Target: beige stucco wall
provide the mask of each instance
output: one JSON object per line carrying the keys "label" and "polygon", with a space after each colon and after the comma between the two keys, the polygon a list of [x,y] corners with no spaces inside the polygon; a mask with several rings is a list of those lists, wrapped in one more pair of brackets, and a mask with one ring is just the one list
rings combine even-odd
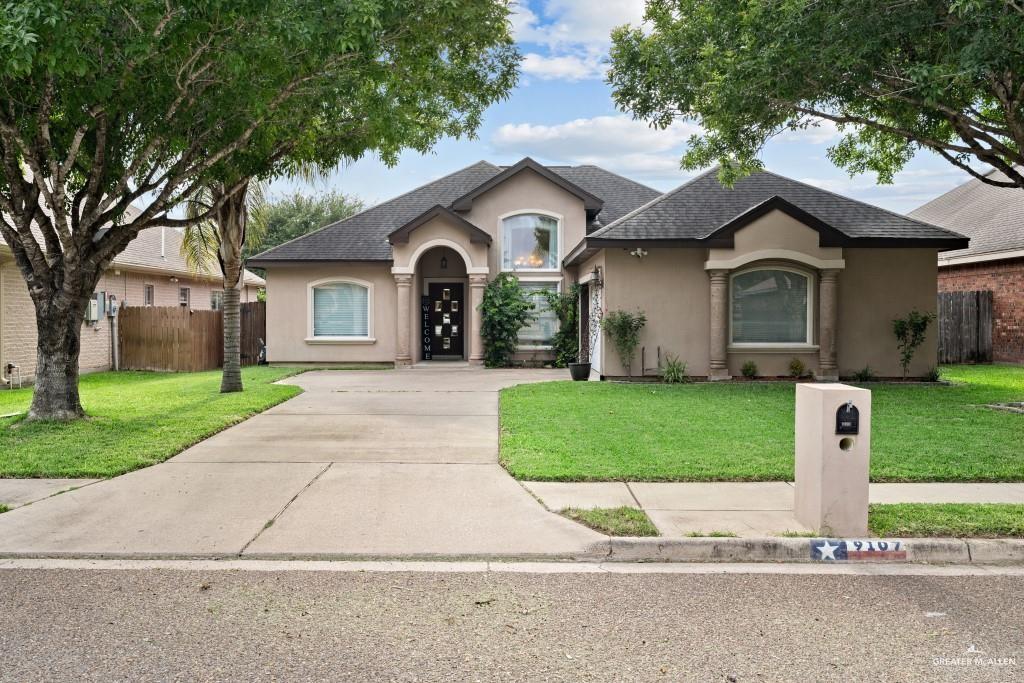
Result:
{"label": "beige stucco wall", "polygon": [[[650,249],[643,259],[632,256],[624,249],[605,249],[603,268],[604,272],[603,305],[605,312],[613,310],[643,311],[648,321],[641,333],[641,345],[645,350],[647,374],[657,374],[657,359],[659,346],[662,354],[673,353],[687,363],[687,371],[694,375],[706,375],[708,371],[709,280],[703,269],[705,249]],[[627,374],[608,337],[602,339],[602,375],[621,376]],[[598,260],[593,259],[579,268],[581,276],[591,271]],[[641,352],[639,348],[633,362],[633,375],[639,375]]]}
{"label": "beige stucco wall", "polygon": [[501,271],[501,257],[503,248],[500,229],[502,216],[513,213],[528,213],[532,210],[552,214],[561,218],[561,231],[559,247],[559,261],[583,239],[585,233],[586,215],[582,200],[528,169],[519,173],[475,199],[471,210],[465,214],[465,218],[491,235],[493,240],[488,256],[488,264],[492,276]]}
{"label": "beige stucco wall", "polygon": [[[36,365],[36,347],[37,337],[34,308],[23,278],[12,260],[0,260],[0,368],[11,362],[20,366],[26,383],[33,378]],[[143,286],[148,283],[154,285],[155,306],[178,306],[179,287],[190,287],[192,309],[206,310],[211,308],[211,290],[220,289],[220,283],[179,277],[177,282],[171,282],[168,274],[131,272],[119,269],[109,271],[102,276],[95,289],[117,297],[119,306],[130,305],[143,305]],[[96,323],[83,323],[81,334],[80,371],[84,373],[111,369],[112,364],[111,351],[111,319],[104,316]],[[256,287],[243,287],[242,301],[257,301]]]}
{"label": "beige stucco wall", "polygon": [[[644,310],[648,321],[641,335],[641,345],[647,348],[647,367],[652,374],[657,349],[678,354],[688,365],[688,373],[698,376],[708,375],[710,327],[710,283],[706,268],[708,263],[743,262],[751,254],[776,256],[741,264],[730,272],[758,266],[783,265],[811,275],[813,343],[817,345],[819,321],[818,267],[839,268],[837,308],[837,358],[840,376],[848,376],[868,364],[880,376],[900,376],[901,372],[891,321],[915,308],[923,312],[935,312],[937,268],[935,249],[859,249],[819,248],[816,232],[784,214],[775,211],[737,232],[734,249],[651,249],[643,260],[629,255],[626,249],[607,249],[578,268],[579,276],[587,274],[604,256],[604,310]],[[740,376],[743,363],[752,359],[763,376],[787,376],[791,359],[800,358],[811,373],[819,370],[819,351],[816,346],[808,349],[788,348],[766,350],[731,348],[726,358],[731,376]],[[922,376],[936,363],[937,327],[933,324],[911,367],[911,375]],[[620,376],[626,373],[607,338],[603,339],[602,375]],[[779,249],[789,251],[793,259],[777,258]],[[639,366],[639,350],[633,366]]]}
{"label": "beige stucco wall", "polygon": [[[396,290],[394,278],[390,271],[390,263],[351,263],[336,262],[316,265],[300,264],[279,264],[267,268],[267,337],[268,360],[272,362],[386,362],[395,360]],[[306,343],[310,327],[310,306],[308,289],[311,282],[333,277],[363,280],[373,285],[373,343]]]}
{"label": "beige stucco wall", "polygon": [[[839,332],[837,340],[838,363],[841,376],[846,376],[868,365],[880,376],[899,376],[902,372],[891,320],[906,316],[914,307],[923,312],[936,312],[937,286],[937,251],[933,249],[844,249],[847,269],[839,276]],[[937,324],[933,323],[929,328],[925,342],[917,352],[910,368],[911,376],[922,376],[937,363]]]}

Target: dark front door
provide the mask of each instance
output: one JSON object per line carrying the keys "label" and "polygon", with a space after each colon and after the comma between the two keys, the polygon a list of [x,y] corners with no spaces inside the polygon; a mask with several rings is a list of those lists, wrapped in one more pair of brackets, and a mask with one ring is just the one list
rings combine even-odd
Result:
{"label": "dark front door", "polygon": [[[464,324],[465,316],[464,287],[462,283],[438,283],[430,282],[428,286],[429,330],[424,330],[424,337],[430,336],[432,354],[434,358],[454,357],[463,358],[465,329]],[[427,324],[427,319],[424,315],[424,323]]]}

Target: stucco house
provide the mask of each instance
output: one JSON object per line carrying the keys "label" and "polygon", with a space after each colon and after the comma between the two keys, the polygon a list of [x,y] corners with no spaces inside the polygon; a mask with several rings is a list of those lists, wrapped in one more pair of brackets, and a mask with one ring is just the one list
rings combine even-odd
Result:
{"label": "stucco house", "polygon": [[[1001,188],[972,179],[911,212],[911,217],[945,227],[969,236],[971,244],[966,248],[939,253],[939,292],[992,290],[992,358],[998,362],[1024,363],[1024,191],[1017,188]],[[995,180],[1009,180],[996,169],[987,174]]]}
{"label": "stucco house", "polygon": [[[142,231],[113,262],[96,288],[98,319],[83,322],[81,338],[80,371],[89,372],[111,369],[112,360],[111,313],[113,308],[124,306],[183,306],[194,310],[217,309],[222,299],[221,279],[217,274],[201,275],[191,272],[181,254],[181,232],[171,228],[150,228]],[[10,364],[17,365],[25,382],[32,380],[36,363],[36,326],[34,309],[26,284],[13,259],[9,246],[0,239],[0,371]],[[242,302],[257,300],[257,293],[264,285],[263,279],[246,270],[241,297]],[[6,372],[0,372],[0,388],[10,382]]]}
{"label": "stucco house", "polygon": [[[822,379],[849,374],[868,365],[879,375],[900,375],[891,320],[912,310],[935,311],[937,253],[968,246],[966,237],[764,171],[725,189],[712,169],[667,194],[594,166],[545,166],[527,158],[508,168],[482,161],[252,258],[248,264],[267,269],[268,358],[273,362],[318,362],[392,361],[398,365],[448,358],[479,362],[483,354],[478,310],[486,283],[502,271],[515,273],[523,286],[534,290],[582,285],[581,317],[590,324],[612,309],[644,310],[648,321],[641,338],[648,367],[660,354],[677,353],[692,375],[722,378],[738,375],[744,362],[754,360],[762,375],[786,375],[791,358],[799,358]],[[520,359],[544,359],[557,322],[544,310],[520,336]],[[591,358],[597,374],[614,377],[626,374],[610,345],[599,336]],[[932,334],[911,369],[921,375],[935,364],[935,340]]]}

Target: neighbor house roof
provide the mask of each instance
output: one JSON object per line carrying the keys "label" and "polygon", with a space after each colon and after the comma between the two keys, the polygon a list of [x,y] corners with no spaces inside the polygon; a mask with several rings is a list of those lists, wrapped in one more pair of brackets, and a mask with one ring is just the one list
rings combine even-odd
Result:
{"label": "neighbor house roof", "polygon": [[[343,220],[259,254],[248,261],[253,265],[298,261],[391,261],[392,254],[389,236],[437,206],[449,209],[458,200],[466,197],[488,182],[515,167],[501,167],[485,161],[480,161]],[[606,224],[658,196],[658,191],[595,166],[543,166],[544,171],[564,180],[559,185],[583,198],[586,194],[601,201],[599,212],[592,219],[593,224]],[[537,162],[523,160],[520,170]],[[597,207],[593,199],[587,199],[583,202]]]}
{"label": "neighbor house roof", "polygon": [[[182,234],[178,229],[157,227],[142,230],[113,261],[111,268],[165,273],[172,275],[197,279],[220,280],[220,273],[197,273],[191,270],[181,252]],[[265,281],[250,271],[244,270],[244,281],[246,285],[261,287],[265,285]],[[0,250],[10,250],[5,241],[0,236]],[[135,208],[130,208],[129,213],[134,212]]]}
{"label": "neighbor house roof", "polygon": [[644,242],[683,246],[731,246],[733,234],[744,225],[771,210],[779,209],[820,231],[823,246],[914,246],[962,249],[968,243],[963,235],[765,171],[754,173],[737,181],[732,188],[722,186],[717,177],[716,167],[588,235],[587,247],[613,246]]}
{"label": "neighbor house roof", "polygon": [[[970,237],[970,247],[943,253],[942,260],[991,260],[1015,253],[1024,257],[1024,192],[1019,188],[1001,188],[987,184],[977,179],[972,179],[910,212],[911,217],[957,231]],[[995,180],[1009,180],[1003,173],[993,169],[988,175]]]}

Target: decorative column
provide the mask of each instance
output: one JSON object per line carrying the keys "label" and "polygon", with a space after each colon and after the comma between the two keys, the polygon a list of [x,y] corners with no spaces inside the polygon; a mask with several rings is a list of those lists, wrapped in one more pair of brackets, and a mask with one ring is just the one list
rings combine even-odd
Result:
{"label": "decorative column", "polygon": [[474,364],[482,364],[484,356],[483,343],[481,335],[481,322],[482,314],[480,310],[483,300],[484,290],[487,283],[487,276],[482,274],[470,274],[469,279],[471,313],[470,311],[471,329],[469,363]]}
{"label": "decorative column", "polygon": [[729,270],[712,270],[708,272],[710,279],[710,344],[709,349],[710,361],[709,380],[721,380],[730,379],[727,360],[729,306]]}
{"label": "decorative column", "polygon": [[835,269],[820,270],[818,291],[819,305],[819,371],[817,380],[838,381],[838,376],[836,346],[837,324],[837,295],[839,270]]}
{"label": "decorative column", "polygon": [[394,274],[397,288],[397,345],[395,362],[396,366],[411,365],[411,332],[412,292],[412,275],[406,274]]}

